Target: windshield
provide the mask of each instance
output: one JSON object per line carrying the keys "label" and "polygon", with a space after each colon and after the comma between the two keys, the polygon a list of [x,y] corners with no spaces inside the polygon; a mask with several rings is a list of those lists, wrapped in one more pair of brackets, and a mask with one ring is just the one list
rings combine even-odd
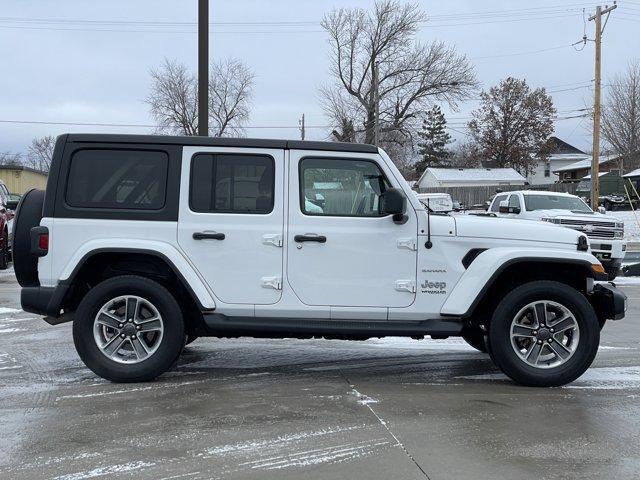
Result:
{"label": "windshield", "polygon": [[524,195],[526,210],[530,211],[552,209],[556,209],[569,210],[574,212],[587,213],[592,213],[591,208],[582,200],[576,197],[570,197],[554,195]]}

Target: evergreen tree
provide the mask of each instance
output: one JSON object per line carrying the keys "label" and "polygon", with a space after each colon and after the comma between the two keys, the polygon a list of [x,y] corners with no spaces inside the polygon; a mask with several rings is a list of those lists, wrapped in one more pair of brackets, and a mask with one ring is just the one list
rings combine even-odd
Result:
{"label": "evergreen tree", "polygon": [[435,105],[432,109],[428,110],[422,124],[422,128],[418,135],[420,139],[418,144],[420,159],[416,164],[416,172],[418,176],[422,175],[425,169],[429,167],[446,167],[450,166],[449,156],[452,154],[446,146],[452,142],[451,136],[446,132],[446,119],[439,106]]}

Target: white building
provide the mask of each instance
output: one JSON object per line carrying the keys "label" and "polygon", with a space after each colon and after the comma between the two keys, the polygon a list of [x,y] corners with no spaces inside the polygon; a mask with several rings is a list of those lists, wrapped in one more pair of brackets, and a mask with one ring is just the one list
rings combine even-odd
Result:
{"label": "white building", "polygon": [[554,145],[551,154],[546,162],[539,162],[532,173],[527,176],[528,183],[532,185],[546,185],[555,183],[561,180],[557,172],[568,166],[577,162],[591,159],[590,155],[567,143],[556,137],[551,137],[550,140]]}
{"label": "white building", "polygon": [[525,178],[512,168],[427,168],[418,181],[417,188],[444,187],[471,186],[497,186],[524,185],[527,181]]}

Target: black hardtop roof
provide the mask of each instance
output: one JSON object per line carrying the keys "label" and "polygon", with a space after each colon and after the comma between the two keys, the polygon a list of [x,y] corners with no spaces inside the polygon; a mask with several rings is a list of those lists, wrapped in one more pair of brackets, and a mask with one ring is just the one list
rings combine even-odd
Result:
{"label": "black hardtop roof", "polygon": [[335,142],[289,140],[215,137],[185,136],[143,135],[115,134],[67,134],[66,142],[77,143],[125,143],[169,145],[229,147],[288,149],[372,153],[378,153],[378,149],[374,145],[353,143]]}

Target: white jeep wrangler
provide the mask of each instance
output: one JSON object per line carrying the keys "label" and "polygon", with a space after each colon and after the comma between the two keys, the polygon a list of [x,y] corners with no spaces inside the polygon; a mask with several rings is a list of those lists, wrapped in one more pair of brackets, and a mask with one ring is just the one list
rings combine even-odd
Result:
{"label": "white jeep wrangler", "polygon": [[606,278],[602,265],[590,252],[587,237],[577,231],[531,222],[505,222],[498,219],[430,214],[415,196],[385,152],[369,145],[294,141],[185,137],[68,134],[58,137],[46,191],[30,190],[19,204],[14,231],[15,272],[20,285],[23,310],[43,315],[50,325],[73,320],[74,345],[85,364],[98,375],[115,382],[150,381],[173,366],[186,343],[198,336],[355,339],[388,336],[447,338],[460,335],[478,350],[487,351],[498,367],[516,382],[533,386],[557,386],[575,380],[590,366],[597,352],[601,328],[607,319],[623,319],[627,297],[611,284],[594,282]]}

